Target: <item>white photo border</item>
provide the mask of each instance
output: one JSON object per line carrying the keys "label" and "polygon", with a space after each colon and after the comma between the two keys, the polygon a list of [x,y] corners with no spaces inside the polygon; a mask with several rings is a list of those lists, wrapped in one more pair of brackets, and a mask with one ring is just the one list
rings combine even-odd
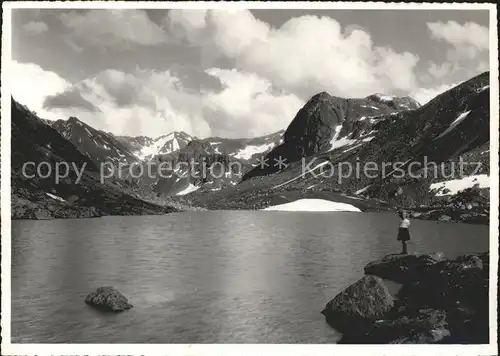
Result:
{"label": "white photo border", "polygon": [[[205,356],[270,354],[275,355],[328,355],[349,353],[353,355],[413,355],[417,354],[448,355],[498,355],[497,340],[497,309],[498,231],[499,164],[498,155],[499,109],[497,11],[496,4],[466,3],[394,3],[372,2],[184,2],[86,1],[65,2],[61,1],[47,2],[28,1],[24,2],[2,2],[2,22],[1,103],[1,234],[2,239],[1,280],[2,299],[1,304],[2,316],[1,321],[2,355],[57,355],[61,354],[110,355],[201,355]],[[10,175],[11,155],[10,143],[11,135],[11,93],[8,80],[9,68],[11,61],[11,10],[28,8],[45,9],[206,9],[330,9],[385,10],[489,10],[490,94],[490,195],[491,199],[490,222],[490,344],[486,345],[332,345],[247,344],[53,344],[12,344],[10,332],[11,308],[11,189]]]}

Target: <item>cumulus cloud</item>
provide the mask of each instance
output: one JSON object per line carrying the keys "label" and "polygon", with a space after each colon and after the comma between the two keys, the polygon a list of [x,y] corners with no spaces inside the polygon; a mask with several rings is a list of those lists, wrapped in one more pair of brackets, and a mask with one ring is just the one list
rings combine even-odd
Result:
{"label": "cumulus cloud", "polygon": [[359,26],[351,25],[344,28],[336,21],[329,17],[305,16],[292,18],[279,28],[275,28],[257,19],[249,11],[171,10],[165,20],[166,28],[177,37],[201,48],[208,58],[221,57],[232,60],[234,66],[245,72],[253,73],[304,99],[322,90],[334,95],[348,97],[362,97],[374,92],[397,93],[417,93],[421,101],[427,101],[429,95],[440,93],[444,87],[449,88],[453,83],[473,76],[488,69],[488,28],[469,22],[462,25],[452,21],[446,23],[438,22],[427,24],[431,37],[446,44],[444,61],[429,61],[427,72],[417,71],[419,56],[408,52],[399,52],[388,46],[382,47],[374,44],[368,31]]}
{"label": "cumulus cloud", "polygon": [[269,81],[254,74],[215,68],[207,70],[205,75],[220,81],[221,88],[208,90],[194,91],[184,87],[179,79],[169,71],[159,71],[136,68],[133,72],[127,73],[110,69],[72,85],[66,85],[62,91],[45,99],[43,109],[60,115],[56,118],[75,116],[96,128],[119,134],[156,136],[174,131],[184,131],[199,137],[217,136],[230,137],[252,137],[271,133],[280,130],[290,122],[303,103],[297,96],[274,88]]}
{"label": "cumulus cloud", "polygon": [[199,39],[200,32],[206,27],[206,10],[193,10],[188,12],[173,10],[168,13],[165,24],[170,30],[172,34],[179,38],[186,37],[191,41],[195,41]]}
{"label": "cumulus cloud", "polygon": [[46,97],[62,93],[71,85],[68,82],[55,73],[44,69],[37,65],[32,63],[22,63],[14,60],[10,63],[10,67],[7,76],[12,95],[14,99],[36,112],[42,117],[48,119],[56,119],[63,118],[56,112],[46,110],[43,105]]}
{"label": "cumulus cloud", "polygon": [[440,48],[444,48],[444,60],[440,62],[434,61],[429,61],[427,71],[420,74],[420,88],[412,91],[412,95],[419,101],[424,104],[439,94],[457,85],[462,81],[470,78],[482,72],[489,70],[489,32],[488,28],[472,22],[461,24],[454,21],[440,22],[427,23],[427,27],[430,34],[431,38],[439,42]]}
{"label": "cumulus cloud", "polygon": [[196,135],[205,136],[210,133],[210,129],[203,120],[201,115],[199,94],[184,91],[178,80],[167,71],[159,72],[152,70],[144,70],[137,68],[134,72],[126,73],[111,69],[99,73],[95,76],[83,80],[71,86],[67,91],[76,92],[84,99],[98,109],[98,111],[78,110],[74,108],[65,110],[68,116],[76,116],[83,121],[96,128],[119,134],[156,136],[173,131],[185,131]]}
{"label": "cumulus cloud", "polygon": [[90,48],[112,51],[137,46],[167,47],[175,40],[175,48],[191,54],[200,52],[200,65],[181,63],[178,67],[187,69],[185,74],[171,66],[164,70],[136,69],[125,72],[113,68],[120,68],[111,63],[108,70],[92,74],[80,82],[71,84],[33,64],[17,64],[14,95],[20,102],[50,118],[76,116],[94,127],[119,134],[156,136],[173,131],[184,131],[197,136],[249,137],[267,134],[285,128],[308,98],[321,91],[343,97],[364,97],[375,92],[410,95],[423,104],[442,92],[488,68],[488,29],[473,23],[439,22],[426,24],[430,35],[443,50],[442,59],[422,64],[416,54],[376,45],[368,31],[357,25],[342,26],[331,17],[305,16],[292,18],[278,28],[255,18],[250,11],[170,10],[159,26],[143,10],[92,10],[63,12],[58,15],[66,31],[62,40],[77,53]]}
{"label": "cumulus cloud", "polygon": [[447,23],[441,22],[428,23],[427,25],[433,37],[439,40],[443,40],[455,46],[456,47],[464,45],[469,45],[478,49],[479,50],[488,50],[489,46],[489,33],[488,28],[484,27],[472,22],[468,22],[462,25],[454,21],[448,21]]}
{"label": "cumulus cloud", "polygon": [[410,93],[410,96],[417,100],[421,105],[424,105],[434,98],[439,95],[460,84],[461,83],[453,83],[451,84],[442,84],[435,87],[427,88],[421,88],[414,91]]}
{"label": "cumulus cloud", "polygon": [[165,20],[170,30],[174,29],[177,36],[184,35],[185,40],[208,51],[215,51],[217,55],[233,60],[235,66],[245,72],[252,72],[291,92],[295,92],[305,96],[310,96],[320,91],[327,91],[334,95],[343,96],[363,96],[375,92],[392,92],[396,90],[409,90],[414,88],[416,84],[414,69],[419,57],[409,52],[399,53],[390,48],[374,46],[370,34],[361,28],[352,26],[344,30],[338,22],[329,17],[303,16],[290,19],[279,28],[273,28],[268,24],[257,19],[249,11],[179,10],[171,10]]}
{"label": "cumulus cloud", "polygon": [[69,38],[65,37],[67,38],[63,38],[63,41],[75,52],[80,54],[84,49],[83,47],[76,44],[73,39]]}
{"label": "cumulus cloud", "polygon": [[227,70],[215,68],[210,68],[207,73],[219,79],[224,88],[219,92],[208,92],[204,98],[203,103],[205,117],[213,131],[219,136],[226,137],[254,137],[277,131],[287,126],[291,121],[297,112],[305,103],[295,95],[276,90],[272,86],[271,82],[253,73],[243,73],[236,70]]}
{"label": "cumulus cloud", "polygon": [[82,109],[89,112],[97,112],[100,110],[90,102],[82,97],[79,91],[70,88],[63,92],[55,95],[51,95],[46,97],[43,103],[43,108],[48,110],[55,109]]}
{"label": "cumulus cloud", "polygon": [[429,73],[432,77],[436,79],[441,80],[445,78],[451,73],[452,69],[452,63],[448,62],[446,62],[439,64],[432,62],[431,61],[429,68]]}
{"label": "cumulus cloud", "polygon": [[132,45],[157,45],[166,42],[168,38],[164,30],[152,21],[151,21],[144,10],[111,9],[109,10],[90,10],[83,13],[74,11],[60,13],[59,17],[62,23],[69,31],[68,36],[74,41],[93,46],[100,47],[129,47]]}
{"label": "cumulus cloud", "polygon": [[31,21],[27,23],[23,26],[23,27],[26,32],[33,35],[38,35],[47,31],[48,31],[48,26],[45,22],[41,21]]}
{"label": "cumulus cloud", "polygon": [[489,55],[489,32],[488,28],[472,22],[468,22],[464,24],[460,24],[454,21],[440,22],[428,23],[427,26],[432,38],[447,45],[446,54],[446,62],[439,64],[431,61],[429,73],[439,80],[447,76],[452,77],[458,75],[471,77],[488,69]]}

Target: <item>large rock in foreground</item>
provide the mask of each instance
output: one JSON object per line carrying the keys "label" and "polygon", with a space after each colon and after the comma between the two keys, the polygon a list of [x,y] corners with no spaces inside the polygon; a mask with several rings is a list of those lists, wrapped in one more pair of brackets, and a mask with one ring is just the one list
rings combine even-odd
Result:
{"label": "large rock in foreground", "polygon": [[386,256],[380,260],[374,261],[365,266],[364,270],[366,275],[373,275],[400,283],[405,283],[419,278],[428,271],[430,267],[438,262],[445,260],[444,254],[439,252],[438,253],[426,254],[395,254]]}
{"label": "large rock in foreground", "polygon": [[[344,290],[331,301],[322,312],[327,318],[327,322],[343,334],[343,338],[339,343],[368,344],[383,343],[442,343],[465,344],[484,344],[489,342],[489,253],[470,254],[461,256],[453,260],[445,260],[441,253],[422,255],[389,255],[366,266],[365,271],[368,275]],[[402,284],[394,302],[388,294],[387,278]],[[381,279],[373,274],[386,278]]]}
{"label": "large rock in foreground", "polygon": [[128,299],[122,294],[113,287],[108,286],[106,287],[99,287],[96,291],[91,293],[87,296],[85,301],[87,304],[102,310],[117,312],[126,311],[134,306],[128,303]]}
{"label": "large rock in foreground", "polygon": [[381,279],[375,276],[365,276],[352,285],[345,289],[327,304],[325,308],[322,312],[330,325],[341,331],[350,330],[355,330],[372,321],[381,317],[393,307],[394,303],[394,299]]}

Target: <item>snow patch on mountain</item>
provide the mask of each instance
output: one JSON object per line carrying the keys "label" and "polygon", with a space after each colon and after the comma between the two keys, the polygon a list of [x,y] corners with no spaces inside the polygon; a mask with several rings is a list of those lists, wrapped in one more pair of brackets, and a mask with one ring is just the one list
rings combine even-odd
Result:
{"label": "snow patch on mountain", "polygon": [[337,147],[336,146],[337,137],[339,136],[340,132],[342,129],[342,125],[337,125],[334,130],[334,134],[330,142],[331,148],[330,150],[332,150]]}
{"label": "snow patch on mountain", "polygon": [[[359,139],[349,139],[348,137],[352,135],[352,133],[342,138],[337,139],[342,128],[342,124],[335,127],[335,132],[330,142],[330,149],[326,152],[330,152],[345,146],[349,146],[359,144],[355,147],[359,147],[360,144],[371,141],[374,138],[373,134],[377,131],[373,130],[367,133],[366,134],[362,133]],[[349,148],[344,151],[346,152],[354,148]]]}
{"label": "snow patch on mountain", "polygon": [[387,101],[389,102],[394,100],[394,97],[386,95],[380,94],[374,94],[382,101]]}
{"label": "snow patch on mountain", "polygon": [[379,108],[374,106],[368,105],[361,105],[361,107],[370,108],[377,110],[381,110]]}
{"label": "snow patch on mountain", "polygon": [[199,189],[200,187],[201,186],[196,186],[191,183],[189,183],[188,187],[187,187],[176,194],[177,195],[185,195],[193,192]]}
{"label": "snow patch on mountain", "polygon": [[172,147],[171,152],[177,151],[180,147],[178,140],[175,137],[172,141]]}
{"label": "snow patch on mountain", "polygon": [[48,193],[44,193],[48,196],[53,199],[63,202],[67,201],[66,200],[60,197],[53,194],[46,192]]}
{"label": "snow patch on mountain", "polygon": [[444,181],[438,183],[434,183],[430,185],[429,190],[431,191],[436,190],[436,196],[454,195],[461,191],[472,187],[477,184],[479,185],[479,188],[490,188],[490,180],[488,175],[484,174],[469,176],[459,179]]}
{"label": "snow patch on mountain", "polygon": [[346,137],[344,137],[332,143],[332,146],[330,150],[328,151],[332,151],[342,147],[352,145],[358,142],[358,140],[350,139],[349,139]]}
{"label": "snow patch on mountain", "polygon": [[470,110],[460,114],[450,125],[449,127],[438,136],[435,138],[437,139],[442,137],[451,131],[463,121],[468,116],[471,111],[472,110]]}
{"label": "snow patch on mountain", "polygon": [[238,150],[238,151],[234,156],[235,158],[248,160],[252,158],[255,154],[263,153],[271,149],[275,146],[275,143],[271,142],[272,143],[268,143],[260,145],[249,145],[242,149]]}
{"label": "snow patch on mountain", "polygon": [[272,206],[262,209],[265,211],[292,211],[315,212],[344,211],[355,212],[361,212],[361,210],[352,205],[344,203],[335,202],[327,200],[321,199],[300,199],[295,201],[288,203]]}
{"label": "snow patch on mountain", "polygon": [[489,84],[484,86],[483,86],[476,89],[476,92],[479,93],[487,89],[489,89],[490,85]]}
{"label": "snow patch on mountain", "polygon": [[359,195],[365,192],[369,189],[371,185],[367,186],[359,190],[358,190],[353,194],[358,195]]}
{"label": "snow patch on mountain", "polygon": [[143,160],[158,153],[160,150],[165,144],[169,139],[167,136],[162,136],[158,138],[149,146],[145,146],[137,153],[137,157]]}

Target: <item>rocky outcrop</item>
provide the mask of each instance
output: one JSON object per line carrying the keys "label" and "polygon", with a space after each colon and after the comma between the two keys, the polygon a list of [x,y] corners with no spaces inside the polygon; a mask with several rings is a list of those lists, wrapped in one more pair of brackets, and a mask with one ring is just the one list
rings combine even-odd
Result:
{"label": "rocky outcrop", "polygon": [[345,334],[340,343],[348,344],[365,343],[418,344],[422,344],[437,343],[450,336],[446,319],[446,314],[443,310],[429,309],[422,309],[410,314],[404,310],[376,321],[365,329],[360,329]]}
{"label": "rocky outcrop", "polygon": [[388,255],[381,259],[370,263],[364,268],[365,274],[378,276],[382,278],[391,280],[400,283],[404,283],[418,278],[428,271],[430,267],[436,263],[445,259],[444,254],[440,253],[433,253],[431,254],[412,254],[406,255],[398,254]]}
{"label": "rocky outcrop", "polygon": [[[412,213],[414,218],[426,220],[436,220],[442,222],[463,222],[467,223],[489,225],[489,219],[490,204],[489,197],[489,189],[481,189],[477,186],[461,190],[456,194],[441,200],[429,207],[425,207],[418,209]],[[443,189],[443,193],[447,192]]]}
{"label": "rocky outcrop", "polygon": [[85,299],[85,303],[89,305],[105,311],[120,312],[130,309],[134,306],[127,302],[129,301],[126,297],[114,288],[109,286],[104,287],[99,287],[96,291],[89,294]]}
{"label": "rocky outcrop", "polygon": [[56,202],[43,201],[33,202],[20,198],[16,195],[13,195],[11,201],[11,218],[14,220],[26,220],[24,219],[35,220],[60,219],[67,218],[93,218],[100,217],[103,215],[94,207],[79,207],[71,206]]}
{"label": "rocky outcrop", "polygon": [[[341,343],[456,343],[471,344],[488,343],[489,335],[488,298],[489,276],[489,253],[470,254],[461,256],[453,260],[445,259],[442,253],[390,256],[366,265],[365,270],[368,275],[349,287],[328,303],[325,310],[329,310],[340,301],[347,299],[344,305],[349,305],[349,296],[346,291],[356,291],[352,295],[354,305],[370,305],[374,313],[345,313],[340,317],[334,314],[326,315],[328,323],[344,334]],[[385,285],[389,279],[402,285],[398,292],[391,295],[395,300],[389,308],[375,308],[373,288],[359,288],[359,285],[366,285],[366,277],[375,278],[376,290],[387,290]]]}

